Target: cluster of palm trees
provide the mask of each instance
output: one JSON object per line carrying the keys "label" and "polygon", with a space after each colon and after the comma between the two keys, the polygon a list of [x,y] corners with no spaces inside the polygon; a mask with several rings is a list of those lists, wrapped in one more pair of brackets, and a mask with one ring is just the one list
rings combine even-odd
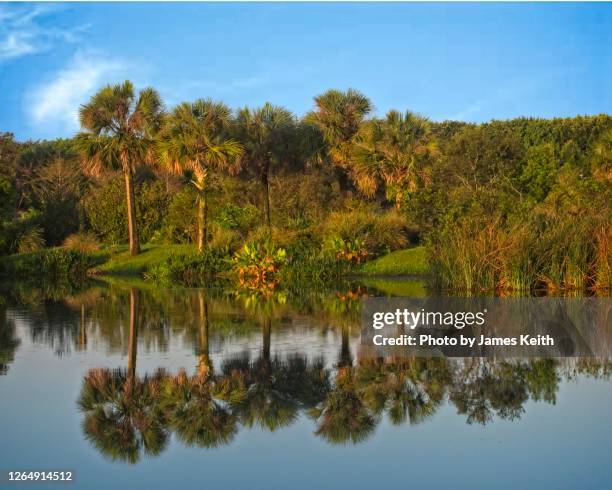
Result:
{"label": "cluster of palm trees", "polygon": [[207,225],[207,196],[214,173],[234,174],[246,167],[261,182],[265,225],[271,230],[269,182],[272,166],[279,165],[326,163],[336,168],[340,182],[345,186],[354,185],[367,196],[372,196],[384,186],[387,190],[387,196],[400,205],[404,190],[415,186],[422,170],[421,162],[435,151],[427,120],[409,112],[404,115],[392,110],[385,119],[365,119],[372,112],[372,104],[365,96],[351,89],[347,91],[330,90],[315,98],[315,109],[299,121],[289,110],[268,103],[257,109],[244,108],[235,113],[223,103],[205,99],[182,103],[166,113],[159,94],[153,88],[145,88],[137,93],[130,81],[104,87],[79,109],[82,132],[77,135],[76,142],[87,172],[95,176],[108,169],[122,171],[125,181],[130,255],[139,253],[133,178],[135,167],[144,164],[157,165],[180,174],[189,173],[198,194],[198,250],[206,249]]}

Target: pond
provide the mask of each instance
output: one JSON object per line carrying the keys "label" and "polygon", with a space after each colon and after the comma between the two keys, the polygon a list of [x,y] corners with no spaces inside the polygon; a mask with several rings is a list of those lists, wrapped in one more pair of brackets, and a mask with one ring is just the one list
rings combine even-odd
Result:
{"label": "pond", "polygon": [[81,289],[5,288],[0,309],[0,470],[61,470],[74,472],[74,481],[65,488],[107,489],[112,488],[394,488],[612,488],[611,442],[612,366],[608,359],[564,358],[554,359],[368,358],[360,343],[362,305],[366,296],[426,296],[429,290],[420,281],[380,281],[341,284],[336,290],[289,291],[266,298],[216,289],[157,289],[129,282],[95,283]]}

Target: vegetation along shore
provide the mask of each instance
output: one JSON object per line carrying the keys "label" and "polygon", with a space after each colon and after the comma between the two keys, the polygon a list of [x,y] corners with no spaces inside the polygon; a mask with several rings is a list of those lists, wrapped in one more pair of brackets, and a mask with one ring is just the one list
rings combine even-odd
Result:
{"label": "vegetation along shore", "polygon": [[137,274],[151,281],[204,286],[223,278],[249,290],[272,291],[286,283],[325,281],[347,274],[390,275],[428,274],[435,287],[469,291],[609,289],[612,283],[612,117],[605,115],[550,119],[523,118],[478,124],[451,121],[435,122],[415,113],[394,111],[376,116],[371,100],[355,90],[330,90],[314,98],[313,110],[299,118],[286,109],[271,104],[234,110],[220,102],[204,99],[167,108],[154,88],[136,90],[129,81],[104,87],[80,108],[81,131],[70,139],[18,142],[8,133],[0,133],[0,274],[7,276],[83,276],[89,274]]}

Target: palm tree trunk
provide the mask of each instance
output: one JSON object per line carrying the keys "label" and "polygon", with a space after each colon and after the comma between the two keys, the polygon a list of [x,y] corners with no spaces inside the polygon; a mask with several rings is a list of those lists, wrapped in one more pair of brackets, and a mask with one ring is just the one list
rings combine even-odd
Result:
{"label": "palm tree trunk", "polygon": [[86,350],[87,344],[87,335],[86,328],[85,305],[81,303],[81,314],[80,327],[78,345],[78,350]]}
{"label": "palm tree trunk", "polygon": [[208,307],[206,296],[204,291],[200,290],[198,293],[200,315],[199,350],[199,364],[198,368],[200,379],[204,380],[208,377],[212,369],[209,354],[209,330]]}
{"label": "palm tree trunk", "polygon": [[130,168],[124,172],[126,188],[126,198],[128,219],[129,247],[130,255],[137,255],[140,251],[136,226],[135,199],[132,173]]}
{"label": "palm tree trunk", "polygon": [[205,189],[201,193],[198,199],[198,234],[197,243],[199,252],[202,254],[207,247],[207,197]]}
{"label": "palm tree trunk", "polygon": [[350,349],[349,332],[348,326],[341,326],[341,342],[340,357],[338,365],[340,367],[350,367],[352,364],[352,357]]}
{"label": "palm tree trunk", "polygon": [[130,328],[128,346],[128,377],[131,382],[135,381],[136,369],[137,343],[139,316],[139,291],[135,288],[130,288],[130,313],[129,324]]}
{"label": "palm tree trunk", "polygon": [[269,182],[268,173],[268,169],[267,167],[262,175],[262,181],[264,188],[264,197],[265,215],[266,223],[268,230],[269,235],[271,235],[271,227],[270,204]]}

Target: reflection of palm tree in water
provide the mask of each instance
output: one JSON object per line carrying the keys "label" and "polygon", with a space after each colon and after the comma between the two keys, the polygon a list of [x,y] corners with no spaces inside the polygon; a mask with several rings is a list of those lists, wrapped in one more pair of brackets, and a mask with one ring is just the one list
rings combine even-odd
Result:
{"label": "reflection of palm tree in water", "polygon": [[87,439],[104,454],[112,459],[135,463],[140,459],[142,453],[152,455],[158,454],[167,446],[168,434],[157,403],[161,385],[162,373],[157,373],[151,378],[146,376],[140,380],[136,375],[137,342],[139,319],[139,291],[132,287],[130,294],[128,355],[128,368],[115,370],[101,369],[91,369],[85,378],[78,403],[85,416],[83,423],[83,430]]}
{"label": "reflection of palm tree in water", "polygon": [[200,289],[198,292],[199,316],[199,351],[198,355],[199,359],[198,370],[198,374],[203,380],[208,378],[212,373],[212,365],[209,354],[209,326],[208,303],[205,291]]}
{"label": "reflection of palm tree in water", "polygon": [[230,443],[237,431],[237,418],[228,408],[218,402],[214,397],[214,389],[213,368],[209,353],[209,311],[208,302],[205,290],[198,290],[199,322],[199,341],[197,374],[190,379],[183,370],[176,376],[168,376],[165,382],[161,404],[170,426],[181,440],[187,445],[203,447],[214,447]]}
{"label": "reflection of palm tree in water", "polygon": [[376,425],[376,418],[368,408],[358,393],[358,385],[355,371],[352,366],[353,362],[350,346],[349,326],[344,323],[341,327],[341,344],[334,387],[323,401],[310,411],[310,415],[317,421],[317,427],[315,433],[329,442],[336,444],[357,443],[366,439],[373,431]]}
{"label": "reflection of palm tree in water", "polygon": [[81,303],[80,308],[80,319],[78,341],[77,346],[77,350],[87,350],[87,339],[86,322],[85,307],[84,303]]}
{"label": "reflection of palm tree in water", "polygon": [[245,398],[239,403],[234,405],[235,410],[244,424],[249,427],[258,425],[271,431],[291,424],[297,417],[298,407],[292,395],[284,391],[282,381],[285,381],[286,373],[281,373],[286,367],[279,360],[271,358],[271,338],[272,322],[270,313],[265,309],[264,317],[262,323],[262,347],[259,357],[252,363],[245,357],[237,362],[241,364],[247,389]]}
{"label": "reflection of palm tree in water", "polygon": [[128,353],[128,372],[132,380],[135,379],[136,373],[137,343],[140,315],[140,292],[135,288],[130,288],[130,295],[129,328]]}
{"label": "reflection of palm tree in water", "polygon": [[375,360],[354,367],[340,364],[337,373],[335,386],[329,395],[311,414],[317,421],[316,434],[334,444],[358,443],[370,436],[383,413],[387,412],[392,423],[399,425],[409,420],[411,424],[417,423],[434,414],[444,397],[444,379],[448,378],[444,372],[427,366],[430,360],[414,359],[409,363],[386,363]]}
{"label": "reflection of palm tree in water", "polygon": [[[235,412],[245,426],[251,427],[255,425],[271,431],[287,426],[296,421],[300,408],[312,406],[320,401],[329,390],[328,374],[321,361],[309,362],[302,356],[296,355],[283,360],[271,355],[272,320],[276,304],[274,297],[260,297],[250,296],[248,304],[250,309],[255,309],[260,319],[262,335],[262,344],[260,353],[256,361],[250,361],[248,353],[227,361],[223,365],[223,374],[217,381],[221,396],[230,402]],[[235,388],[230,392],[234,400],[229,397],[227,387]]]}

